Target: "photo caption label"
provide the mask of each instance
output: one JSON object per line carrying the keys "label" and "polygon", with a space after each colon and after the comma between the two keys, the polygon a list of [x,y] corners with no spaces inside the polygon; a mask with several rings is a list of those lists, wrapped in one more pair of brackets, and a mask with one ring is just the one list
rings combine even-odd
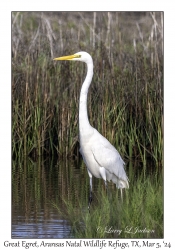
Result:
{"label": "photo caption label", "polygon": [[105,239],[103,240],[65,240],[65,242],[55,242],[49,243],[45,240],[39,241],[36,240],[32,242],[27,241],[23,240],[13,241],[4,241],[4,247],[9,248],[20,248],[28,249],[44,247],[49,247],[64,248],[62,247],[71,248],[84,248],[84,247],[88,248],[92,248],[103,249],[107,247],[111,249],[124,249],[131,248],[129,249],[141,248],[145,248],[154,249],[163,248],[167,249],[172,247],[170,242],[165,242],[164,240],[160,241],[155,241],[155,242],[147,240],[130,240],[130,242],[123,242],[123,240],[109,240]]}

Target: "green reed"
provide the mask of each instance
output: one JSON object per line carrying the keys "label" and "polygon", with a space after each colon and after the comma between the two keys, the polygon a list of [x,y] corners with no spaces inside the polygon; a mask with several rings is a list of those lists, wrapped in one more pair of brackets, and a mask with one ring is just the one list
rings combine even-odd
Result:
{"label": "green reed", "polygon": [[[81,238],[163,238],[163,194],[162,175],[154,175],[145,177],[143,173],[137,175],[136,179],[134,171],[129,174],[130,182],[132,183],[129,190],[124,191],[123,203],[121,200],[120,191],[116,189],[113,184],[109,184],[107,194],[103,187],[102,183],[99,183],[98,188],[94,193],[93,200],[89,211],[88,208],[88,199],[86,201],[79,196],[79,198],[73,202],[71,202],[63,197],[64,209],[62,209],[57,205],[53,204],[58,210],[59,214],[64,218],[70,222],[72,229],[70,233],[70,237]],[[133,165],[129,167],[133,169]]]}
{"label": "green reed", "polygon": [[27,221],[30,217],[29,215],[35,210],[36,214],[43,208],[46,218],[50,218],[50,211],[55,207],[61,220],[65,220],[71,226],[70,237],[79,238],[163,238],[163,177],[160,170],[156,172],[153,168],[145,175],[142,169],[142,164],[138,165],[131,162],[127,164],[126,169],[129,179],[130,188],[123,191],[123,203],[121,200],[120,190],[116,189],[114,184],[108,182],[108,192],[106,192],[104,183],[102,179],[93,178],[93,201],[88,211],[89,184],[89,177],[82,161],[77,161],[69,159],[60,160],[49,158],[45,160],[38,157],[37,162],[33,161],[28,158],[23,158],[13,161],[12,172],[12,187],[13,193],[12,198],[14,205],[22,206],[25,211]]}
{"label": "green reed", "polygon": [[[136,159],[142,161],[145,165],[147,160],[152,160],[157,168],[163,165],[163,59],[162,55],[163,29],[161,25],[162,13],[147,13],[142,15],[122,13],[79,13],[82,22],[77,22],[76,13],[71,13],[67,16],[63,13],[58,17],[56,13],[32,13],[26,12],[20,13],[12,12],[13,29],[12,37],[12,152],[14,157],[18,157],[23,154],[35,157],[40,155],[79,156],[78,127],[78,105],[80,89],[86,73],[86,68],[83,63],[75,62],[53,62],[53,57],[74,53],[80,50],[84,50],[90,53],[94,60],[94,75],[88,98],[88,110],[90,123],[96,128],[116,146],[125,159]],[[141,25],[140,21],[141,17],[145,19],[145,23]]]}

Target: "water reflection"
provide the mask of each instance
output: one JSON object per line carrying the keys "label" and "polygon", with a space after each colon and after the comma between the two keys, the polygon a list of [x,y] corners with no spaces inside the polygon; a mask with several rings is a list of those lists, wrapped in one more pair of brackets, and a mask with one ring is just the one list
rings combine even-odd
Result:
{"label": "water reflection", "polygon": [[[30,159],[21,159],[23,160],[13,161],[12,170],[12,238],[72,238],[71,227],[70,222],[66,220],[64,215],[65,207],[64,200],[69,201],[72,206],[76,208],[80,202],[86,213],[87,211],[88,200],[89,192],[89,179],[86,168],[82,161],[70,160],[63,160],[59,161],[54,159],[43,160],[39,159],[38,162],[34,162]],[[105,189],[102,179],[93,178],[93,191],[97,193],[103,188]],[[139,173],[138,163],[137,165],[137,169],[131,164],[127,164],[127,168],[126,170],[129,177],[131,172]],[[116,187],[112,183],[107,186],[116,190]]]}
{"label": "water reflection", "polygon": [[21,161],[13,161],[12,170],[12,238],[71,238],[71,228],[69,222],[62,218],[54,206],[54,204],[63,211],[64,209],[63,199],[67,199],[76,205],[76,203],[80,197],[85,198],[87,189],[85,185],[88,181],[86,170],[82,162],[70,161],[61,161],[57,162],[52,159],[52,161],[43,161],[39,160],[37,163],[32,162],[31,159],[24,159]]}
{"label": "water reflection", "polygon": [[55,238],[70,238],[71,227],[70,226],[66,220],[62,220],[57,218],[56,214],[52,214],[54,215],[52,219],[53,220],[45,220],[44,217],[40,216],[41,217],[41,221],[36,223],[31,217],[31,223],[26,223],[24,217],[22,216],[18,216],[16,221],[13,220],[12,231],[12,238],[50,238],[48,239]]}

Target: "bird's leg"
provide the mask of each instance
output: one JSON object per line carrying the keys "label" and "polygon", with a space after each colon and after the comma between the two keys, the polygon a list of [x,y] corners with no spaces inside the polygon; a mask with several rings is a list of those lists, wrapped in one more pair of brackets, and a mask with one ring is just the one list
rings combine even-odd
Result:
{"label": "bird's leg", "polygon": [[107,195],[108,195],[108,188],[106,178],[106,169],[103,167],[99,167],[99,169],[101,176],[104,181]]}
{"label": "bird's leg", "polygon": [[92,200],[92,192],[90,191],[89,201],[88,205],[88,209],[90,209],[90,207]]}
{"label": "bird's leg", "polygon": [[123,199],[122,188],[120,188],[121,194],[121,200],[123,203]]}
{"label": "bird's leg", "polygon": [[107,197],[108,195],[108,186],[107,181],[105,181],[105,185],[106,191]]}
{"label": "bird's leg", "polygon": [[90,193],[89,200],[88,209],[90,209],[90,207],[92,200],[92,177],[90,177]]}

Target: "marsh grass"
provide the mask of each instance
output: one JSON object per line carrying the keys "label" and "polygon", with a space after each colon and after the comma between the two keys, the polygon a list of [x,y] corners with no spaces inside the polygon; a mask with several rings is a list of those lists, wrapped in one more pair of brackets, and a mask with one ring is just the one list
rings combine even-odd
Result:
{"label": "marsh grass", "polygon": [[[79,197],[77,190],[74,198],[64,196],[65,188],[63,184],[62,201],[64,208],[56,204],[59,213],[71,222],[72,230],[71,235],[76,238],[163,238],[163,189],[162,185],[163,153],[163,12],[157,12],[93,12],[43,12],[12,12],[12,150],[13,158],[19,161],[26,155],[31,157],[34,161],[44,156],[55,156],[59,159],[63,158],[66,163],[69,157],[79,161],[78,120],[78,107],[80,88],[86,74],[86,67],[83,63],[75,62],[60,62],[55,63],[52,59],[59,56],[72,54],[83,49],[92,55],[94,62],[94,75],[88,96],[88,111],[90,123],[118,149],[128,166],[126,170],[131,184],[130,189],[125,191],[123,204],[120,199],[120,194],[113,185],[109,185],[108,197],[100,184],[98,191],[94,193],[94,199],[89,213],[87,206],[88,202],[89,184],[88,177],[86,183],[76,182],[76,190],[84,188],[86,193],[86,201],[83,191]],[[61,171],[61,177],[69,178],[73,184],[75,176],[69,167],[66,177]],[[137,229],[145,229],[154,231],[132,233],[126,232],[130,227],[132,232]],[[139,162],[140,168],[135,168],[133,164],[135,161]],[[116,230],[122,230],[119,235]],[[84,173],[84,168],[80,170]]]}
{"label": "marsh grass", "polygon": [[106,193],[100,186],[98,191],[95,196],[89,211],[87,205],[81,199],[77,200],[77,203],[71,203],[67,200],[63,198],[64,208],[62,210],[56,206],[59,212],[64,218],[70,222],[72,230],[70,234],[71,237],[80,238],[163,238],[163,195],[162,176],[154,176],[146,178],[142,174],[135,180],[134,175],[130,176],[132,184],[129,190],[124,191],[124,198],[122,203],[120,196],[120,192],[113,187],[113,185],[109,185],[108,196]]}
{"label": "marsh grass", "polygon": [[41,155],[57,155],[61,157],[73,156],[79,158],[78,127],[78,104],[81,85],[86,73],[86,68],[83,63],[75,62],[65,62],[55,63],[52,59],[56,56],[69,54],[82,50],[88,51],[94,59],[94,75],[88,98],[88,111],[91,124],[95,127],[113,144],[117,147],[125,159],[139,160],[146,164],[147,159],[153,161],[157,169],[163,165],[163,16],[162,12],[150,13],[135,13],[101,12],[97,13],[87,12],[65,14],[60,12],[47,13],[13,12],[12,17],[12,148],[13,157],[18,157],[22,154],[36,158]]}
{"label": "marsh grass", "polygon": [[[29,220],[34,213],[36,214],[35,221],[40,220],[40,212],[44,213],[46,220],[53,219],[49,211],[56,207],[59,219],[66,222],[71,228],[70,237],[79,238],[163,238],[163,176],[160,171],[156,172],[154,166],[152,166],[152,171],[150,171],[150,163],[147,167],[149,170],[146,175],[142,169],[142,165],[133,165],[131,161],[127,168],[127,172],[129,179],[130,188],[123,191],[123,202],[121,202],[120,190],[116,189],[114,184],[108,182],[108,195],[106,192],[104,183],[102,179],[93,178],[93,200],[89,212],[88,208],[89,184],[89,178],[83,162],[79,163],[72,160],[72,162],[68,159],[62,160],[61,162],[56,159],[48,159],[48,161],[38,158],[38,162],[32,162],[30,158],[24,159],[19,158],[18,161],[14,160],[12,170],[12,185],[13,217],[15,212],[15,206],[17,205],[21,208],[21,212],[26,215],[25,222]],[[136,232],[136,228],[141,231]],[[143,232],[140,230],[146,230]]]}

